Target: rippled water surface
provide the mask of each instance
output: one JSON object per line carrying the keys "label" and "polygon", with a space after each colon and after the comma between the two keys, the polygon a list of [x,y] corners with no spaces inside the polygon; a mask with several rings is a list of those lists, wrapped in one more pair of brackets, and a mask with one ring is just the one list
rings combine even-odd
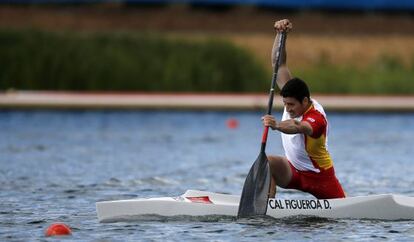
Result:
{"label": "rippled water surface", "polygon": [[[188,240],[209,241],[266,241],[280,239],[290,240],[345,241],[412,241],[414,237],[414,223],[409,221],[332,220],[311,218],[293,218],[280,220],[261,218],[238,221],[230,217],[180,218],[158,218],[116,223],[98,223],[95,208],[95,202],[104,200],[125,199],[138,197],[176,196],[188,189],[195,189],[234,194],[240,194],[245,177],[251,165],[258,155],[262,129],[260,120],[261,112],[189,112],[121,111],[0,111],[0,241],[12,241],[55,240],[44,236],[44,231],[52,222],[64,222],[73,228],[73,235],[64,239],[73,241]],[[344,114],[328,113],[331,127],[330,140],[330,151],[334,159],[337,175],[349,196],[385,193],[392,193],[414,196],[414,171],[413,160],[414,114]],[[283,154],[278,132],[272,132],[269,138],[267,154]],[[280,190],[279,198],[309,198],[310,196],[296,191]],[[232,117],[239,121],[239,128],[228,129],[225,122]]]}

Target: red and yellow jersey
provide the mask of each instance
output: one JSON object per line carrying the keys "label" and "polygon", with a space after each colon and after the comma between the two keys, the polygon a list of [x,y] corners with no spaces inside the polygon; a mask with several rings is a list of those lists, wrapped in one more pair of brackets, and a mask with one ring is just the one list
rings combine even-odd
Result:
{"label": "red and yellow jersey", "polygon": [[[287,159],[289,160],[296,169],[303,171],[313,171],[318,173],[322,170],[326,170],[333,167],[333,162],[328,151],[328,140],[327,136],[328,132],[328,124],[325,112],[320,104],[316,101],[312,99],[312,106],[301,116],[295,120],[307,122],[312,126],[313,132],[311,136],[304,134],[287,134],[281,133],[283,145]],[[285,110],[283,114],[282,121],[291,119],[289,115]]]}

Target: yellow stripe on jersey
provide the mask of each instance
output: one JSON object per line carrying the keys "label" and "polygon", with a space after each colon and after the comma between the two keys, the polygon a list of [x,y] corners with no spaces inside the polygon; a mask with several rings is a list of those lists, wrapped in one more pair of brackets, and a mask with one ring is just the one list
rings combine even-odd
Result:
{"label": "yellow stripe on jersey", "polygon": [[305,134],[305,138],[306,150],[311,159],[318,164],[319,167],[325,170],[330,168],[333,167],[333,162],[328,152],[325,143],[326,145],[326,138],[325,134],[322,134],[321,136],[317,138],[313,138]]}

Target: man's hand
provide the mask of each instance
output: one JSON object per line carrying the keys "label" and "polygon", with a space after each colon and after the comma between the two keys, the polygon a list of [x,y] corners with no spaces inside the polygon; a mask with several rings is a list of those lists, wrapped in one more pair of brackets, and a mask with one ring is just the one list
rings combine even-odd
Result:
{"label": "man's hand", "polygon": [[279,33],[281,32],[285,32],[287,33],[291,31],[293,27],[292,23],[287,19],[283,19],[283,20],[276,21],[274,25],[275,30]]}
{"label": "man's hand", "polygon": [[265,126],[269,127],[273,130],[275,130],[277,126],[277,122],[274,116],[270,115],[266,115],[262,117],[262,121],[264,125]]}

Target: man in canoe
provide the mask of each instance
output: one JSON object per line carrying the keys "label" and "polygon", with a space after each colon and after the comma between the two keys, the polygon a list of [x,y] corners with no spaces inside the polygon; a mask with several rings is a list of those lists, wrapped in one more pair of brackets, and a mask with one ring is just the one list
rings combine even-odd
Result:
{"label": "man in canoe", "polygon": [[[271,175],[272,175],[269,193],[270,197],[275,197],[276,193],[276,186],[289,189],[295,189],[307,192],[319,199],[344,198],[345,194],[340,183],[336,177],[331,157],[327,149],[328,121],[322,106],[315,100],[310,98],[310,94],[307,84],[299,78],[292,78],[286,63],[286,50],[284,47],[281,52],[282,61],[278,71],[277,84],[280,89],[280,94],[283,98],[284,108],[283,116],[281,121],[277,121],[274,116],[267,115],[262,118],[264,125],[281,132],[282,141],[285,152],[285,156],[268,156]],[[276,65],[277,43],[281,32],[286,32],[286,34],[292,30],[292,24],[289,20],[285,19],[276,22],[274,26],[276,30],[277,34],[272,52],[272,65]]]}

